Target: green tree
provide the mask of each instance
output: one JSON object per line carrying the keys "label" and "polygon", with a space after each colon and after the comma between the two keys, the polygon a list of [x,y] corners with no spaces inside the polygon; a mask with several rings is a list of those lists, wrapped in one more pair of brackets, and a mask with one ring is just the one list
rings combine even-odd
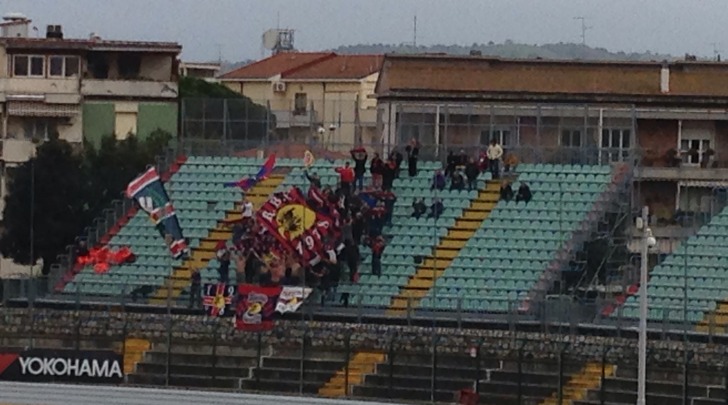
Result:
{"label": "green tree", "polygon": [[119,141],[113,135],[108,135],[102,138],[100,145],[97,149],[90,145],[85,146],[85,169],[87,181],[90,210],[94,216],[100,215],[110,204],[115,199],[122,198],[122,194],[129,182],[145,170],[147,166],[154,163],[157,156],[163,153],[166,146],[172,138],[171,134],[161,130],[156,130],[148,137],[141,141],[132,135],[123,140]]}
{"label": "green tree", "polygon": [[259,104],[221,84],[213,83],[197,78],[185,77],[180,79],[179,88],[186,137],[209,139],[228,139],[258,142],[266,138],[267,132],[275,128],[275,116],[266,106]]}
{"label": "green tree", "polygon": [[20,264],[31,264],[31,209],[33,214],[33,259],[43,258],[45,275],[58,255],[81,234],[94,218],[99,217],[112,201],[122,197],[122,192],[130,181],[155,162],[155,157],[163,152],[172,136],[163,130],[158,130],[142,141],[133,136],[121,141],[112,136],[104,137],[98,149],[86,143],[83,153],[75,153],[70,143],[54,138],[39,146],[36,157],[9,172],[6,206],[3,213],[4,231],[0,238],[0,253]]}
{"label": "green tree", "polygon": [[[74,240],[91,220],[84,179],[83,161],[67,142],[54,138],[38,146],[35,157],[9,172],[7,184],[7,193],[3,215],[4,230],[0,238],[0,252],[20,264],[30,264],[40,258],[44,261],[44,275],[65,247]],[[31,226],[33,235],[31,241]],[[31,258],[31,243],[33,245]]]}

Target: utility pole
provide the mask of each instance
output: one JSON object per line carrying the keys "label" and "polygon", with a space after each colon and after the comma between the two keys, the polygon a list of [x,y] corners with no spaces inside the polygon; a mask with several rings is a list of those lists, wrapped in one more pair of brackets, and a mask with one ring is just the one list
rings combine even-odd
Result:
{"label": "utility pole", "polygon": [[588,26],[586,24],[586,17],[580,16],[576,17],[574,17],[574,20],[579,20],[581,24],[581,37],[582,45],[586,47],[586,31],[594,27]]}

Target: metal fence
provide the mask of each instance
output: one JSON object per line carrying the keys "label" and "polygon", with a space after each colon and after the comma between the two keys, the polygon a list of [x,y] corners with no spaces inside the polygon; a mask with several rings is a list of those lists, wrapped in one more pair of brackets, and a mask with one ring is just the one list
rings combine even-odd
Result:
{"label": "metal fence", "polygon": [[[338,376],[343,384],[342,396],[426,402],[452,402],[461,390],[475,391],[488,403],[536,404],[549,397],[559,404],[568,404],[577,399],[594,403],[635,403],[637,372],[635,345],[628,339],[581,336],[577,338],[555,334],[463,331],[441,328],[369,328],[344,325],[327,330],[325,325],[303,322],[281,321],[273,330],[265,332],[234,332],[227,320],[185,316],[149,315],[146,321],[134,313],[69,311],[63,313],[26,310],[0,316],[0,348],[23,348],[106,349],[126,354],[129,338],[148,339],[151,345],[126,380],[129,385],[178,386],[251,392],[255,391],[318,394],[327,382]],[[728,373],[728,354],[723,345],[683,344],[678,340],[670,342],[652,336],[648,346],[648,401],[656,403],[693,403],[700,398],[713,398],[711,404],[726,401],[725,390]],[[374,365],[363,371],[360,359],[370,355],[365,364]]]}

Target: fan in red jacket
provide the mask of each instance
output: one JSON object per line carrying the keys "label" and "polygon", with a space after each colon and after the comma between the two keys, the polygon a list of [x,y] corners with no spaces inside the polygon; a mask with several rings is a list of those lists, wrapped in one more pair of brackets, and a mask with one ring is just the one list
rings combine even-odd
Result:
{"label": "fan in red jacket", "polygon": [[334,170],[340,175],[340,186],[343,192],[347,195],[351,193],[353,182],[354,184],[355,176],[354,170],[350,166],[349,162],[346,162],[344,167],[339,167]]}

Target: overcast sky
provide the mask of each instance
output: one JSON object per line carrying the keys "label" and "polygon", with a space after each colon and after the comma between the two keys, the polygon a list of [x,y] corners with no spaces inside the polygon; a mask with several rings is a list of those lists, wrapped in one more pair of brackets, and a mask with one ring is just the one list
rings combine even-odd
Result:
{"label": "overcast sky", "polygon": [[507,39],[524,43],[580,42],[581,27],[575,16],[587,16],[587,44],[615,51],[652,51],[677,55],[688,53],[711,57],[716,42],[719,50],[728,54],[728,0],[403,0],[66,0],[0,0],[1,12],[22,12],[31,18],[43,35],[46,24],[62,24],[67,37],[85,37],[94,32],[108,39],[177,41],[183,45],[183,60],[217,60],[219,50],[225,60],[259,59],[261,55],[261,35],[267,29],[276,27],[280,18],[280,26],[296,29],[296,47],[303,50],[320,50],[358,43],[399,43],[412,41],[412,18],[418,15],[418,44],[463,44],[501,42]]}

